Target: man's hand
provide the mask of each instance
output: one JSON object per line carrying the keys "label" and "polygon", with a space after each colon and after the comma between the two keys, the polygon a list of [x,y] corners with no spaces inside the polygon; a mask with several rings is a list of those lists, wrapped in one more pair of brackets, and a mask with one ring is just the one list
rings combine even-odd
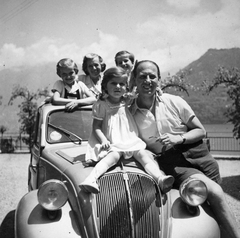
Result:
{"label": "man's hand", "polygon": [[163,145],[170,146],[170,145],[172,146],[177,144],[181,144],[182,140],[181,136],[179,135],[175,135],[168,133],[166,133],[164,134],[158,138],[157,139],[156,141],[158,141]]}

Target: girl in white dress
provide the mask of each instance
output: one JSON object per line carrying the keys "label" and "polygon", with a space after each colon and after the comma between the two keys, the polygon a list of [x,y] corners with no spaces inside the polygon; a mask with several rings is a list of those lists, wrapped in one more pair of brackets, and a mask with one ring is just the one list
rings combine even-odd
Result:
{"label": "girl in white dress", "polygon": [[79,186],[89,192],[95,193],[99,192],[97,181],[98,178],[114,165],[115,165],[122,156],[127,159],[133,156],[137,161],[141,163],[144,168],[158,183],[163,193],[169,192],[175,179],[171,176],[165,176],[158,166],[150,157],[145,149],[146,145],[138,136],[138,131],[134,120],[128,108],[128,99],[124,96],[127,91],[127,82],[128,76],[125,71],[125,70],[119,67],[113,67],[105,71],[102,83],[102,94],[97,102],[93,106],[93,126],[92,134],[89,140],[88,150],[86,156],[86,160],[92,160],[99,161],[93,169],[89,176]]}

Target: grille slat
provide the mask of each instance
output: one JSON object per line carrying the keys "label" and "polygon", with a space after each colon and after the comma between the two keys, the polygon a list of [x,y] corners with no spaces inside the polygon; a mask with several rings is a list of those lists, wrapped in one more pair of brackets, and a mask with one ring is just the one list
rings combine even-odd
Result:
{"label": "grille slat", "polygon": [[156,192],[154,183],[148,178],[144,176],[138,176],[138,180],[136,179],[136,175],[129,175],[130,179],[129,180],[130,185],[129,186],[133,189],[130,189],[133,202],[133,209],[136,233],[136,237],[158,237],[159,235],[160,226],[158,220],[159,222],[159,210],[156,206],[155,202],[156,198]]}
{"label": "grille slat", "polygon": [[[130,235],[131,231],[130,226],[130,221],[127,201],[126,194],[124,187],[125,187],[123,178],[121,174],[115,174],[113,175],[104,176],[99,180],[100,188],[100,193],[96,197],[97,201],[97,205],[98,215],[100,223],[100,227],[99,236],[102,238],[111,238],[115,237],[118,238],[125,237],[123,238],[131,237]],[[109,201],[107,204],[105,201]],[[106,204],[108,207],[106,209]]]}
{"label": "grille slat", "polygon": [[[99,179],[100,193],[96,195],[97,213],[99,220],[99,234],[100,238],[150,238],[160,238],[160,209],[156,204],[156,198],[158,191],[153,180],[146,176],[133,173],[127,173],[127,183],[125,182],[123,173],[114,173],[112,174],[106,174]],[[131,220],[130,214],[131,214],[129,209],[132,209],[133,218]],[[126,194],[128,190],[130,194]],[[130,202],[132,206],[128,206]],[[135,237],[131,236],[135,233]],[[128,187],[126,190],[126,183]],[[134,232],[131,231],[133,227]],[[130,196],[130,199],[127,197]]]}

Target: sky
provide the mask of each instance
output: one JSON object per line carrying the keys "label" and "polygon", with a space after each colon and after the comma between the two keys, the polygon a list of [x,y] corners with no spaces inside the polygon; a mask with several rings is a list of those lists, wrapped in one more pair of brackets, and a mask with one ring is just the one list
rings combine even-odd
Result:
{"label": "sky", "polygon": [[157,62],[162,72],[168,72],[172,74],[183,68],[203,55],[209,48],[218,49],[240,47],[240,0],[117,0],[1,0],[0,17],[0,71],[9,68],[16,69],[20,67],[30,67],[51,62],[57,63],[61,58],[71,58],[81,67],[83,56],[88,53],[96,53],[101,55],[108,67],[114,66],[114,56],[118,51],[125,50],[132,52],[138,60],[147,59]]}

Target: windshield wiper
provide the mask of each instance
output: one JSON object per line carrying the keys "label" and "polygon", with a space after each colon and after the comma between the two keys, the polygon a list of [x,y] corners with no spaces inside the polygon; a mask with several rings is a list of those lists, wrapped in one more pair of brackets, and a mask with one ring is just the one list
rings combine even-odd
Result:
{"label": "windshield wiper", "polygon": [[57,130],[64,133],[74,144],[76,142],[70,137],[72,136],[78,139],[78,143],[81,144],[82,140],[82,138],[72,132],[69,131],[61,127],[56,126],[50,123],[48,123],[48,125]]}

